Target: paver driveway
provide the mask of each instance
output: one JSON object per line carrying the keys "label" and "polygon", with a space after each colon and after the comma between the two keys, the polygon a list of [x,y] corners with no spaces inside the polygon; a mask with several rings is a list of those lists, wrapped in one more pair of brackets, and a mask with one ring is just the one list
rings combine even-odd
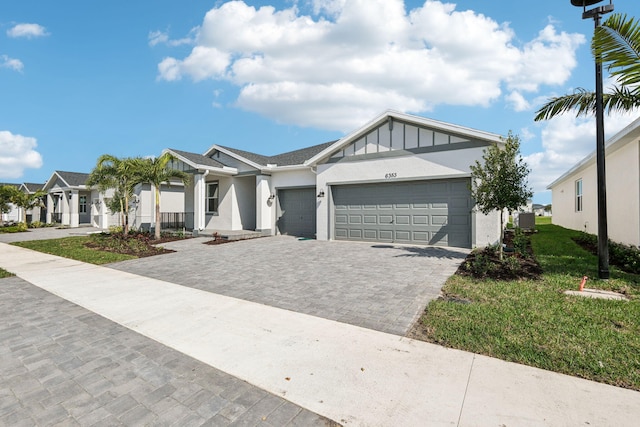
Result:
{"label": "paver driveway", "polygon": [[403,336],[430,299],[437,298],[446,278],[453,274],[468,253],[466,249],[376,244],[372,243],[301,240],[287,236],[276,236],[211,246],[202,244],[210,239],[201,237],[163,245],[178,252],[110,264],[112,268],[238,298]]}

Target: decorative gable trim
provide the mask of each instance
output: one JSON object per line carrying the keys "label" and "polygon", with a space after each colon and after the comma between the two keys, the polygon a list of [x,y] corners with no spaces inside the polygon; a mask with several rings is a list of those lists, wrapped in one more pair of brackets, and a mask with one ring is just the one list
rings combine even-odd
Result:
{"label": "decorative gable trim", "polygon": [[309,160],[305,165],[314,165],[326,159],[337,159],[352,156],[364,159],[363,155],[371,155],[401,150],[405,155],[416,150],[437,151],[442,151],[442,148],[427,148],[441,146],[451,150],[454,145],[461,144],[458,148],[473,146],[486,146],[492,144],[504,144],[499,135],[476,130],[420,117],[392,111],[387,111],[367,124],[341,139]]}

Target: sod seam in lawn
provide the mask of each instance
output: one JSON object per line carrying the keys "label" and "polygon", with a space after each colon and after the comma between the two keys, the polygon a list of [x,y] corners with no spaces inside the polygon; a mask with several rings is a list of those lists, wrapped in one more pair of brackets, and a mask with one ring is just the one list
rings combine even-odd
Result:
{"label": "sod seam in lawn", "polygon": [[[579,247],[570,237],[580,233],[549,224],[537,226],[538,232],[532,238],[533,249],[544,271],[542,279],[504,282],[453,276],[444,284],[443,293],[458,299],[432,301],[421,319],[428,341],[456,348],[640,391],[640,277],[612,268],[610,281],[588,280],[587,287],[625,292],[632,300],[628,302],[591,299],[564,295],[562,291],[569,289],[577,290],[583,276],[597,277],[597,258]],[[460,304],[461,299],[470,300],[470,304]]]}

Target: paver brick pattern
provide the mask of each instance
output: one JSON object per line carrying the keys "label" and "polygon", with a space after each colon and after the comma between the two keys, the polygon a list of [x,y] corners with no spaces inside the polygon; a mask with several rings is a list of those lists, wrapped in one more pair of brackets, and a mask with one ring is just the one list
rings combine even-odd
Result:
{"label": "paver brick pattern", "polygon": [[169,254],[114,263],[109,267],[203,290],[390,333],[404,335],[430,300],[438,297],[442,286],[448,277],[454,273],[469,251],[465,249],[352,242],[301,240],[288,236],[276,236],[208,246],[202,243],[212,239],[202,237],[169,243],[162,246],[178,251]]}
{"label": "paver brick pattern", "polygon": [[15,277],[0,279],[0,426],[141,426],[334,426],[333,422],[176,351]]}

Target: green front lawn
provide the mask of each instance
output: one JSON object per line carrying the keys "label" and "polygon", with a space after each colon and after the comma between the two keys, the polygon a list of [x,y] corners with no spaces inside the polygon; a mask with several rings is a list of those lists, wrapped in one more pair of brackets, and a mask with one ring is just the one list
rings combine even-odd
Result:
{"label": "green front lawn", "polygon": [[[570,238],[579,233],[553,225],[537,225],[538,232],[532,236],[532,246],[544,273],[541,280],[501,281],[473,279],[456,275],[451,277],[444,286],[443,293],[447,298],[436,300],[429,304],[418,326],[422,339],[443,345],[623,387],[640,390],[640,276],[624,273],[612,266],[610,281],[597,281],[597,258],[580,247]],[[632,299],[628,302],[600,300],[565,295],[561,292],[568,289],[577,290],[583,276],[589,276],[587,287],[623,292]]]}
{"label": "green front lawn", "polygon": [[12,244],[18,246],[46,253],[74,259],[80,261],[99,265],[136,258],[135,256],[122,254],[94,249],[86,247],[85,244],[91,241],[91,237],[85,236],[75,236],[57,239],[17,242]]}

